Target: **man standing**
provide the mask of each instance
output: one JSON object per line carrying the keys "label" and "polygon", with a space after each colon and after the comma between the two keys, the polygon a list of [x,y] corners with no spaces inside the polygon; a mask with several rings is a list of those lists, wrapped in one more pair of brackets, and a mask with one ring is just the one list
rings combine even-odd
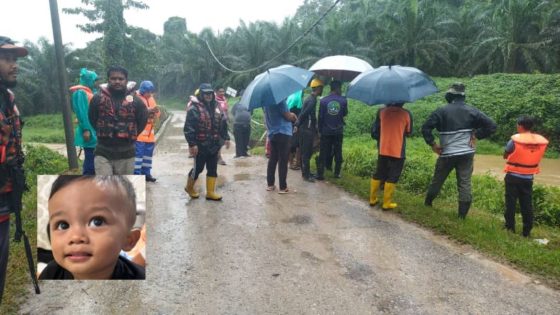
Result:
{"label": "man standing", "polygon": [[539,164],[546,150],[549,141],[541,135],[532,132],[534,123],[534,118],[527,116],[520,116],[517,121],[517,134],[513,135],[506,145],[503,157],[507,160],[506,165],[504,170],[506,173],[504,180],[505,184],[505,203],[506,207],[504,215],[506,229],[515,232],[515,216],[517,200],[519,200],[523,223],[522,235],[529,238],[533,223],[533,209],[532,202],[533,180],[534,174],[540,173]]}
{"label": "man standing", "polygon": [[295,126],[299,135],[299,142],[300,146],[302,163],[301,164],[302,175],[305,181],[314,182],[314,178],[310,170],[310,160],[313,153],[313,141],[317,132],[317,125],[316,110],[317,98],[322,95],[324,84],[320,79],[313,79],[310,84],[312,92],[304,101],[302,110],[297,119]]}
{"label": "man standing", "polygon": [[284,194],[290,192],[287,186],[287,181],[288,159],[290,148],[290,141],[292,137],[293,128],[292,123],[296,121],[297,117],[294,113],[290,112],[285,101],[275,105],[265,106],[263,109],[265,115],[268,137],[271,148],[270,156],[268,161],[267,170],[267,191],[271,191],[275,190],[275,176],[276,168],[278,165],[279,188],[279,193]]}
{"label": "man standing", "polygon": [[384,210],[394,209],[398,205],[391,200],[403,169],[406,156],[406,141],[405,137],[411,134],[413,121],[412,116],[409,111],[403,108],[404,103],[396,103],[394,104],[388,104],[386,107],[379,110],[372,128],[372,138],[377,139],[378,151],[377,167],[376,171],[372,176],[370,188],[370,206],[374,206],[378,202],[377,195],[378,190],[382,182],[384,182],[384,192],[382,208]]}
{"label": "man standing", "polygon": [[[497,126],[493,120],[477,109],[465,103],[465,86],[461,83],[454,83],[447,92],[445,96],[448,104],[433,111],[422,127],[422,134],[427,144],[431,146],[433,151],[439,155],[436,164],[433,177],[426,196],[425,205],[431,206],[450,172],[455,168],[459,195],[458,210],[458,218],[465,219],[472,201],[471,190],[471,178],[473,170],[473,160],[475,152],[475,145],[476,139],[483,139],[495,132]],[[432,131],[435,127],[439,131],[440,139],[440,144],[436,144]]]}
{"label": "man standing", "polygon": [[138,134],[143,131],[147,123],[148,111],[146,107],[139,98],[127,91],[128,72],[125,68],[118,66],[111,66],[107,72],[108,80],[108,88],[102,87],[98,93],[92,99],[89,110],[89,119],[97,134],[98,142],[95,152],[95,171],[97,175],[130,175],[134,174],[135,144]]}
{"label": "man standing", "polygon": [[[224,87],[218,86],[215,91],[215,99],[222,112],[224,113],[224,116],[223,116],[227,123],[229,117],[228,114],[228,105]],[[222,165],[226,165],[226,162],[223,160],[221,152],[221,147],[218,153],[218,164]]]}
{"label": "man standing", "polygon": [[143,81],[140,85],[137,95],[142,101],[148,110],[148,118],[146,126],[142,132],[138,136],[136,143],[136,153],[134,171],[134,175],[145,175],[145,180],[149,182],[154,182],[157,180],[151,174],[153,153],[155,146],[155,121],[160,117],[160,112],[153,95],[155,91],[155,87],[151,81]]}
{"label": "man standing", "polygon": [[330,159],[332,153],[334,153],[335,165],[334,174],[335,178],[340,178],[341,167],[343,159],[342,156],[342,149],[344,125],[345,125],[344,118],[348,113],[347,104],[347,99],[341,95],[341,87],[342,85],[340,81],[335,80],[330,83],[331,93],[327,96],[322,98],[320,102],[318,122],[318,128],[320,135],[320,160],[317,166],[318,169],[317,180],[324,180],[324,169],[327,164],[328,159]]}
{"label": "man standing", "polygon": [[194,199],[199,197],[199,193],[195,190],[194,186],[198,177],[205,167],[207,171],[206,184],[206,200],[219,201],[223,197],[215,192],[217,176],[217,170],[219,150],[223,142],[228,149],[230,144],[228,132],[227,121],[224,117],[224,114],[215,99],[214,91],[210,83],[202,83],[199,89],[200,95],[187,111],[187,115],[183,131],[189,147],[189,152],[195,159],[194,164],[188,175],[188,180],[185,189],[189,196]]}
{"label": "man standing", "polygon": [[249,156],[247,152],[250,138],[251,130],[251,113],[246,106],[239,103],[239,102],[234,105],[232,109],[232,113],[234,118],[234,126],[233,131],[235,139],[236,154],[234,158],[241,158]]}
{"label": "man standing", "polygon": [[97,73],[90,71],[83,67],[80,71],[79,85],[72,86],[69,91],[72,92],[72,107],[78,123],[75,130],[75,146],[83,148],[85,157],[83,164],[83,175],[95,175],[94,158],[94,151],[96,146],[97,140],[95,129],[93,127],[90,123],[88,115],[89,104],[95,92],[95,85],[97,78]]}
{"label": "man standing", "polygon": [[18,70],[17,58],[28,56],[27,48],[19,47],[8,37],[0,36],[0,302],[1,304],[5,282],[9,251],[9,241],[10,213],[16,211],[12,204],[12,196],[14,188],[14,179],[13,174],[16,172],[23,172],[22,168],[24,160],[21,143],[21,122],[18,110],[15,104],[14,95],[9,89],[16,87]]}

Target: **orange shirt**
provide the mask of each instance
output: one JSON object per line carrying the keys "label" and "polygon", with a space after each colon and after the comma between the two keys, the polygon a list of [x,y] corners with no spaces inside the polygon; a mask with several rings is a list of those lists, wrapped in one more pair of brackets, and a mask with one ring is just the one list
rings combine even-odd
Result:
{"label": "orange shirt", "polygon": [[412,120],[409,111],[397,106],[389,106],[380,110],[378,116],[380,124],[379,154],[385,156],[400,158],[405,158],[404,147],[405,142],[404,137],[412,132]]}

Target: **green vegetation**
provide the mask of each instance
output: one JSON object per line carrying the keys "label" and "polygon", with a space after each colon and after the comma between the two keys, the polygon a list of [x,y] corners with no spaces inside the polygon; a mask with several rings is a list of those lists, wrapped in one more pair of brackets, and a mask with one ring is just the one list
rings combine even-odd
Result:
{"label": "green vegetation", "polygon": [[[24,224],[24,229],[31,243],[32,249],[36,249],[37,213],[37,175],[48,174],[61,174],[67,170],[68,162],[63,156],[50,150],[43,146],[25,146],[26,157],[25,164],[26,176],[29,189],[24,195],[23,202],[22,221]],[[10,249],[7,280],[2,303],[0,310],[0,314],[16,314],[18,305],[27,292],[27,288],[31,282],[27,265],[23,241],[19,243],[11,242]],[[15,216],[11,217],[11,240],[15,231]],[[36,262],[36,251],[33,250],[34,258]]]}
{"label": "green vegetation", "polygon": [[65,143],[65,138],[62,114],[46,114],[44,115],[39,115],[28,117],[24,117],[23,139],[24,143]]}

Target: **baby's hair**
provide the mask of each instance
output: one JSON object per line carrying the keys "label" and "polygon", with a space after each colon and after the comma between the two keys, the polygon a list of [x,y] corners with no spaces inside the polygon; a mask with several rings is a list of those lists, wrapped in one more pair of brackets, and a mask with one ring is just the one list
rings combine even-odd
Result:
{"label": "baby's hair", "polygon": [[50,200],[56,192],[74,182],[89,180],[97,184],[106,185],[111,185],[125,193],[131,206],[128,216],[128,220],[131,229],[136,219],[136,194],[133,185],[126,177],[115,175],[110,176],[90,175],[59,175],[52,185],[49,200]]}

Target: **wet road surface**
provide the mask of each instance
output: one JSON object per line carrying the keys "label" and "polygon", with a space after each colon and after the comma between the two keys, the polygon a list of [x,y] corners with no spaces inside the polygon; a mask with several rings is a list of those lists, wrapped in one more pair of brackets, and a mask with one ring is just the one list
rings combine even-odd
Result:
{"label": "wet road surface", "polygon": [[52,314],[557,314],[560,307],[560,293],[541,285],[512,269],[485,259],[468,247],[451,244],[442,238],[401,220],[390,213],[383,212],[327,183],[304,183],[299,172],[289,171],[288,185],[297,193],[284,195],[265,191],[266,159],[257,156],[234,161],[231,149],[224,153],[228,166],[219,166],[219,191],[224,197],[222,202],[206,201],[204,197],[204,172],[196,185],[201,192],[201,199],[190,200],[183,190],[188,169],[192,165],[182,133],[183,113],[177,112],[167,127],[154,158],[153,175],[158,178],[157,183],[147,185],[148,256],[147,281],[42,281],[42,295],[31,295],[21,308],[21,314]]}

